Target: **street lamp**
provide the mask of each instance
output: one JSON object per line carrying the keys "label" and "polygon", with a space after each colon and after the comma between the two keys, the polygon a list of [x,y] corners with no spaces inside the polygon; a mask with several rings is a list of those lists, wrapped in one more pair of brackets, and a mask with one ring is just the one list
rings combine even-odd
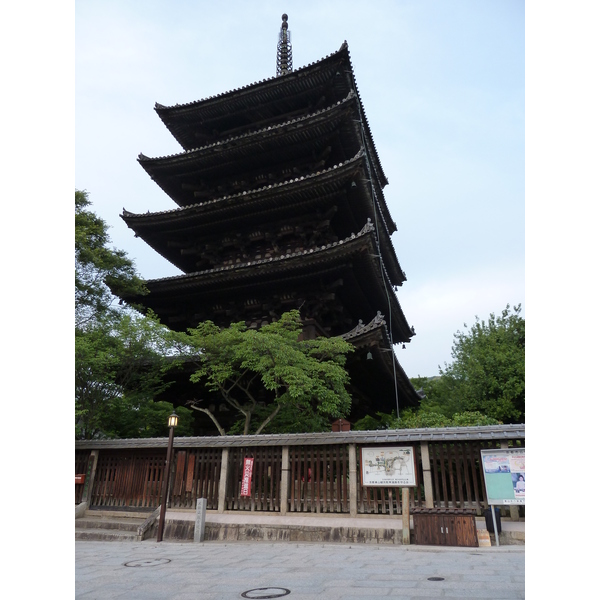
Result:
{"label": "street lamp", "polygon": [[170,473],[170,467],[173,443],[174,429],[178,423],[178,415],[174,412],[168,417],[169,435],[165,471],[163,479],[161,506],[157,536],[157,542],[161,542],[163,537],[164,525],[168,492]]}
{"label": "street lamp", "polygon": [[168,421],[168,425],[170,428],[175,427],[178,425],[178,415],[174,412],[169,416]]}

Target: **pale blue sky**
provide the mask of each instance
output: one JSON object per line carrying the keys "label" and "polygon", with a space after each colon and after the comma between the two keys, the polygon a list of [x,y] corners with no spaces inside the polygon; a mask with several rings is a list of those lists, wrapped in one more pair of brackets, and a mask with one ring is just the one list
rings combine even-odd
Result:
{"label": "pale blue sky", "polygon": [[137,155],[164,156],[181,150],[153,110],[154,104],[183,104],[235,89],[275,75],[276,42],[283,12],[288,13],[295,69],[314,62],[337,50],[347,40],[359,90],[383,168],[390,182],[383,192],[399,231],[391,237],[407,280],[397,293],[407,319],[418,333],[404,350],[396,350],[408,376],[435,375],[450,355],[454,331],[492,312],[499,313],[507,303],[525,305],[525,146],[525,21],[523,0],[441,2],[430,0],[380,1],[197,2],[174,0],[167,2],[122,0],[76,1],[76,65],[76,188],[88,190],[95,210],[111,225],[112,244],[127,251],[145,279],[175,275],[179,271],[135,237],[119,217],[123,207],[132,212],[166,210],[176,207],[136,162]]}

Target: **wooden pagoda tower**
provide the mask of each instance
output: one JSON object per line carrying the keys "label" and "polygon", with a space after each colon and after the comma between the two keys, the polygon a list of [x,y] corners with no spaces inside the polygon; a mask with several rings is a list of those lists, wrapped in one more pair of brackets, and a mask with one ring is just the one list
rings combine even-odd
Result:
{"label": "wooden pagoda tower", "polygon": [[[124,210],[121,216],[134,233],[182,271],[182,275],[146,281],[149,295],[124,299],[151,308],[169,328],[182,331],[208,319],[223,327],[240,320],[255,328],[277,319],[286,310],[299,309],[305,325],[304,336],[342,336],[355,345],[356,351],[349,358],[348,369],[352,378],[353,419],[370,413],[417,405],[420,398],[396,359],[392,345],[409,343],[413,334],[394,292],[406,280],[390,239],[397,228],[388,210],[382,191],[387,183],[357,89],[347,43],[326,58],[300,69],[292,70],[290,41],[285,14],[278,49],[277,76],[204,100],[169,107],[156,104],[155,111],[183,149],[182,153],[156,158],[139,155],[139,164],[178,206],[174,210],[138,215]],[[189,392],[183,383],[172,390],[182,401]]]}

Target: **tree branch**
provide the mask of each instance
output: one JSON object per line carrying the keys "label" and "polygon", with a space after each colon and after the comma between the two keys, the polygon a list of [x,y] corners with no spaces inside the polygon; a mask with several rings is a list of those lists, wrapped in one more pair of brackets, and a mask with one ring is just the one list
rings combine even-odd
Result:
{"label": "tree branch", "polygon": [[215,416],[207,409],[198,407],[191,403],[188,405],[193,409],[206,414],[209,416],[217,428],[220,434],[220,435],[225,436],[226,434],[225,430],[221,427]]}
{"label": "tree branch", "polygon": [[276,408],[259,427],[255,433],[255,435],[256,435],[260,434],[263,429],[273,420],[280,410],[281,408],[281,404],[277,404]]}

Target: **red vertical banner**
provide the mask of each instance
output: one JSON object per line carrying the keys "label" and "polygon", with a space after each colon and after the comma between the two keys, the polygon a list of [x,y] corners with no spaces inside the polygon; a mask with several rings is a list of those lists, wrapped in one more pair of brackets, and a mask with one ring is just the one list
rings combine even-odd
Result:
{"label": "red vertical banner", "polygon": [[254,458],[244,458],[244,462],[242,478],[241,495],[247,497],[251,496],[251,483]]}

